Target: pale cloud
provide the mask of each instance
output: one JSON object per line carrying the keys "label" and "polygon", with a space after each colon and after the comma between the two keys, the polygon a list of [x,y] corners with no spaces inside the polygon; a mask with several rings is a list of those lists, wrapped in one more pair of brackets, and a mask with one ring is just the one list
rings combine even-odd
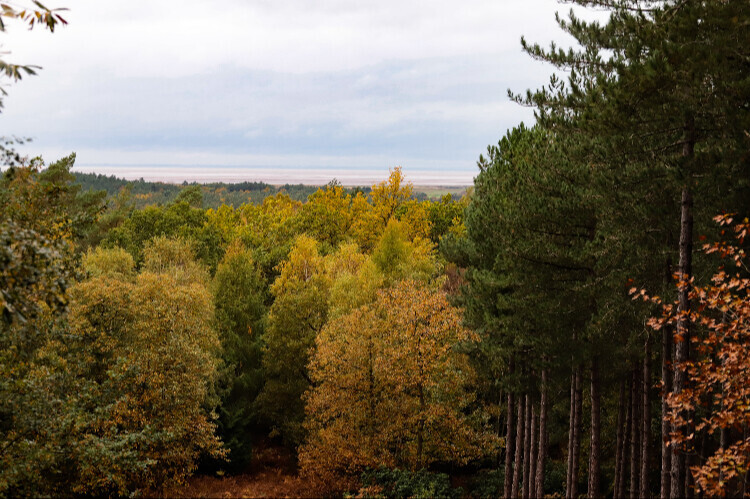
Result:
{"label": "pale cloud", "polygon": [[522,34],[535,41],[564,40],[554,22],[555,0],[378,0],[229,0],[215,4],[190,0],[69,0],[68,26],[53,35],[16,29],[3,41],[15,60],[43,65],[41,74],[11,87],[2,116],[4,130],[37,138],[29,152],[43,151],[46,156],[77,149],[81,163],[200,164],[263,164],[264,158],[275,158],[273,164],[305,166],[342,165],[357,167],[392,166],[406,161],[431,168],[471,170],[486,145],[497,141],[508,127],[533,120],[531,111],[507,101],[507,87],[519,91],[544,84],[551,69],[521,53],[519,39]]}

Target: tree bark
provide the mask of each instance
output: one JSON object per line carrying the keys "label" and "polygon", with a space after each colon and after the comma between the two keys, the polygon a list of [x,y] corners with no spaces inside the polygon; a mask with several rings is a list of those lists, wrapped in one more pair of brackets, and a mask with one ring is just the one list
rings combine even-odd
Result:
{"label": "tree bark", "polygon": [[[688,282],[691,276],[692,270],[692,197],[688,186],[684,186],[682,193],[681,226],[680,241],[678,315],[675,334],[675,364],[672,393],[677,394],[681,393],[686,384],[686,371],[679,365],[688,360],[689,350],[690,331],[688,314],[690,310],[689,291]],[[678,498],[685,497],[687,492],[685,488],[686,472],[686,458],[684,449],[676,449],[672,456],[670,493],[672,498]],[[684,428],[675,425],[672,431],[684,431]]]}
{"label": "tree bark", "polygon": [[567,471],[566,484],[566,499],[572,499],[572,476],[574,447],[573,445],[575,433],[575,382],[576,378],[574,369],[571,375],[570,394],[569,426],[568,437]]}
{"label": "tree bark", "polygon": [[577,365],[571,378],[571,400],[569,436],[568,474],[566,488],[566,498],[571,499],[577,496],[578,474],[580,451],[580,432],[582,405],[581,380],[581,367]]}
{"label": "tree bark", "polygon": [[629,455],[630,446],[633,423],[633,410],[632,397],[633,393],[632,380],[632,375],[630,381],[629,380],[627,407],[626,421],[623,445],[623,459],[621,467],[622,473],[619,486],[617,493],[617,498],[624,498],[626,495],[626,478],[628,469],[626,456]]}
{"label": "tree bark", "polygon": [[522,498],[524,499],[529,499],[530,466],[531,444],[531,437],[533,429],[533,407],[530,395],[526,394],[525,399],[525,423],[524,446],[523,471]]}
{"label": "tree bark", "polygon": [[692,488],[692,475],[690,471],[690,467],[694,465],[694,456],[685,454],[685,476],[684,489],[686,498],[690,498],[694,497],[694,492]]}
{"label": "tree bark", "polygon": [[631,390],[632,422],[631,430],[630,476],[630,498],[637,498],[639,494],[639,479],[641,451],[641,427],[642,419],[640,416],[640,381],[639,370],[635,369],[632,373]]}
{"label": "tree bark", "polygon": [[643,366],[643,380],[642,389],[643,393],[642,400],[642,446],[641,470],[640,481],[640,498],[650,497],[649,475],[650,467],[650,447],[651,433],[650,429],[651,425],[650,404],[649,391],[651,383],[650,362],[650,344],[647,336],[645,344]]}
{"label": "tree bark", "polygon": [[523,396],[519,396],[517,402],[516,444],[513,476],[511,492],[511,497],[515,499],[518,497],[519,485],[519,480],[521,478],[523,455],[524,424],[525,420],[524,408],[525,408]]}
{"label": "tree bark", "polygon": [[[680,216],[679,263],[679,277],[677,318],[675,335],[675,365],[688,361],[689,354],[690,332],[689,314],[690,310],[689,289],[689,282],[692,276],[693,201],[690,186],[690,171],[686,175],[687,181],[682,190]],[[676,449],[672,456],[670,493],[672,498],[684,497],[689,491],[685,488],[686,472],[686,457],[684,449]],[[685,139],[682,155],[687,161],[691,160],[694,154],[695,136],[694,118],[688,115],[684,129]],[[672,393],[677,394],[681,393],[686,384],[686,373],[681,367],[675,366]],[[675,425],[673,432],[685,430]]]}
{"label": "tree bark", "polygon": [[601,405],[600,388],[599,371],[597,359],[593,357],[591,371],[590,400],[591,398],[591,438],[590,443],[589,466],[588,497],[594,499],[600,497],[600,427]]}
{"label": "tree bark", "polygon": [[571,475],[572,480],[571,485],[571,497],[577,497],[578,493],[578,479],[580,460],[580,449],[582,425],[582,376],[580,364],[576,369],[575,378],[575,409],[574,428],[573,451],[573,459]]}
{"label": "tree bark", "polygon": [[[504,401],[507,395],[501,389],[498,394],[498,410],[496,416],[496,423],[495,432],[498,437],[502,437],[502,431],[504,423],[502,419],[501,409]],[[502,450],[499,449],[497,456],[497,464],[498,470],[503,462],[504,464]]]}
{"label": "tree bark", "polygon": [[671,367],[672,347],[673,337],[670,328],[664,327],[662,333],[662,373],[663,389],[661,404],[661,437],[662,441],[661,448],[661,473],[660,496],[662,499],[666,499],[670,498],[671,482],[671,470],[672,448],[667,445],[670,437],[671,426],[666,418],[669,409],[666,400],[667,394],[671,392],[672,381],[671,374]]}
{"label": "tree bark", "polygon": [[620,493],[621,489],[621,483],[623,482],[624,466],[625,428],[626,423],[625,418],[627,399],[626,401],[625,387],[626,383],[623,378],[620,383],[616,437],[615,468],[615,473],[613,491],[615,498],[622,497]]}
{"label": "tree bark", "polygon": [[512,489],[511,480],[513,472],[513,455],[515,451],[515,421],[514,417],[515,411],[515,396],[512,392],[507,395],[507,411],[506,434],[505,464],[504,473],[504,496],[506,499],[511,497],[511,493]]}
{"label": "tree bark", "polygon": [[536,470],[535,481],[535,488],[534,497],[540,498],[544,496],[544,475],[547,453],[547,415],[548,411],[547,388],[547,369],[542,370],[540,411],[539,420],[539,447]]}
{"label": "tree bark", "polygon": [[528,485],[528,493],[527,498],[534,498],[536,470],[539,447],[538,430],[538,417],[536,405],[532,402],[531,409],[531,421],[530,444],[529,472]]}

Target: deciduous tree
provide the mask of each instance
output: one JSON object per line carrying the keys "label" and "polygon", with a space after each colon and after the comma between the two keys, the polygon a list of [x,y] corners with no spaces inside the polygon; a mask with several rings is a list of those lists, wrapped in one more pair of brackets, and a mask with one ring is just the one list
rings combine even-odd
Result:
{"label": "deciduous tree", "polygon": [[419,470],[437,461],[460,464],[492,452],[497,441],[485,431],[481,418],[475,419],[466,412],[474,400],[472,389],[475,374],[460,346],[479,339],[460,325],[460,312],[449,304],[445,294],[416,281],[403,281],[394,287],[381,290],[373,305],[365,305],[330,322],[318,336],[315,353],[310,363],[310,376],[314,383],[307,396],[307,425],[309,436],[300,451],[302,472],[334,488],[368,467],[393,466]]}

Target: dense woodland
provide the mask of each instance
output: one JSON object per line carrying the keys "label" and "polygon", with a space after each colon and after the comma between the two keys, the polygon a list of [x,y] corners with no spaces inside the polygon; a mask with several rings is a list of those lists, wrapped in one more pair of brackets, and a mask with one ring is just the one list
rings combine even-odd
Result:
{"label": "dense woodland", "polygon": [[[316,191],[319,187],[300,184],[288,184],[277,186],[258,181],[230,183],[221,182],[202,184],[184,182],[180,185],[161,182],[146,181],[142,179],[131,181],[101,174],[74,172],[76,180],[84,190],[103,190],[110,196],[114,196],[124,189],[130,193],[135,208],[142,208],[152,205],[162,205],[172,203],[185,186],[200,186],[203,208],[217,208],[224,204],[235,207],[250,203],[260,203],[267,197],[283,192],[295,201],[306,201],[308,197]],[[365,194],[369,192],[369,186],[345,189],[347,193],[355,193],[361,191]],[[423,201],[428,196],[422,192],[414,192],[412,196]],[[331,184],[339,184],[333,178]]]}
{"label": "dense woodland", "polygon": [[513,128],[479,158],[474,188],[462,199],[417,200],[400,167],[369,190],[348,191],[333,182],[298,201],[284,191],[234,204],[205,205],[204,188],[189,185],[151,206],[138,207],[134,187],[108,192],[83,188],[70,171],[75,155],[50,164],[5,154],[7,166],[0,180],[0,495],[121,495],[166,491],[195,474],[241,473],[253,457],[254,444],[264,437],[292,449],[310,494],[379,496],[630,497],[747,496],[750,492],[750,283],[747,254],[750,206],[750,2],[715,0],[579,0],[571,3],[610,11],[608,22],[588,22],[572,13],[558,24],[580,44],[572,51],[521,42],[530,56],[553,64],[561,72],[544,88],[509,97],[536,110],[536,124]]}

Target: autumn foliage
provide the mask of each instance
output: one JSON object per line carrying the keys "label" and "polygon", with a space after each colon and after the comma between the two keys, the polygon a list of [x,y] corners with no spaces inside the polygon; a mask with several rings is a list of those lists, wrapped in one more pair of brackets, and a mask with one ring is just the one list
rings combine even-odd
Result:
{"label": "autumn foliage", "polygon": [[[144,270],[137,275],[127,271],[128,254],[121,250],[99,251],[85,259],[92,277],[77,284],[71,291],[70,332],[65,342],[54,342],[47,346],[45,355],[59,359],[72,377],[69,388],[78,393],[74,401],[82,413],[70,429],[77,451],[74,455],[78,477],[73,489],[77,493],[122,495],[151,487],[180,483],[196,469],[198,458],[205,453],[219,456],[223,454],[221,442],[215,435],[214,415],[210,410],[213,384],[217,374],[218,336],[212,325],[213,303],[208,289],[205,270],[193,260],[191,247],[187,241],[158,238],[147,247]],[[108,275],[106,269],[119,269]]]}
{"label": "autumn foliage", "polygon": [[[717,255],[724,261],[707,286],[692,282],[679,285],[691,285],[690,296],[693,306],[688,315],[691,323],[699,326],[704,334],[692,336],[692,346],[697,354],[694,359],[674,366],[687,372],[689,386],[679,393],[666,396],[670,411],[666,416],[676,428],[683,428],[671,435],[671,446],[693,447],[702,433],[722,434],[719,447],[702,463],[691,468],[697,487],[708,496],[738,495],[750,464],[750,434],[746,431],[750,423],[750,305],[750,280],[748,276],[747,255],[743,248],[750,226],[747,218],[740,222],[735,222],[731,215],[721,215],[714,220],[734,236],[734,241],[708,244],[703,246],[704,253]],[[651,327],[658,330],[676,323],[679,317],[676,304],[663,304],[663,316],[649,320]],[[640,295],[653,302],[661,303],[660,297],[650,297],[642,291]]]}
{"label": "autumn foliage", "polygon": [[492,450],[497,443],[467,411],[474,398],[471,389],[475,374],[460,346],[478,340],[477,336],[460,325],[460,311],[449,304],[445,294],[416,281],[403,281],[393,287],[379,291],[374,304],[362,306],[328,323],[316,340],[316,349],[310,364],[310,375],[314,384],[308,393],[306,406],[308,439],[299,451],[302,474],[331,488],[340,487],[365,469],[386,466],[418,470],[437,462],[465,463]]}

